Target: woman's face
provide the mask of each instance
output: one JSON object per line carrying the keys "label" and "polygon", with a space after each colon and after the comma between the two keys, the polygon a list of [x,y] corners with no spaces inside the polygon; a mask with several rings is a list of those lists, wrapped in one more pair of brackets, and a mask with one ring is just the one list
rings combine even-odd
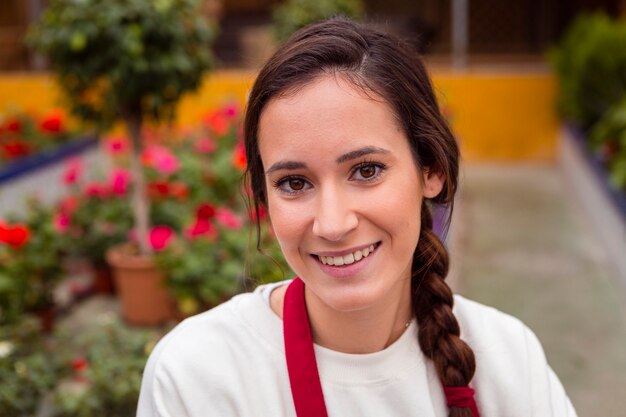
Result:
{"label": "woman's face", "polygon": [[416,166],[406,137],[387,102],[372,99],[341,77],[322,76],[296,93],[273,99],[266,106],[260,118],[259,146],[265,172],[268,209],[273,227],[285,257],[295,273],[306,283],[310,296],[307,302],[309,309],[328,307],[338,311],[352,311],[394,305],[409,299],[411,261],[420,234],[420,212],[423,196],[432,197],[441,191],[442,181],[438,176],[423,174]]}

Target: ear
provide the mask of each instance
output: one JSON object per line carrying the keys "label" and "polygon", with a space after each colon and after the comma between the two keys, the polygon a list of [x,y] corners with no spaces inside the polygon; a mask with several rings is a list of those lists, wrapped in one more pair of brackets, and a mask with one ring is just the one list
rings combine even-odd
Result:
{"label": "ear", "polygon": [[423,173],[423,194],[425,198],[434,198],[439,195],[443,188],[444,183],[444,179],[442,175],[438,173],[432,173],[426,168]]}

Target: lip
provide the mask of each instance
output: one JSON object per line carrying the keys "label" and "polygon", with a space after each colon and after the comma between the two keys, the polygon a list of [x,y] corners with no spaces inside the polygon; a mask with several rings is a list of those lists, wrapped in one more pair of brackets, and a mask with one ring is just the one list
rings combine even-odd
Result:
{"label": "lip", "polygon": [[316,252],[311,254],[316,257],[323,256],[344,256],[354,252],[358,250],[362,250],[371,246],[372,245],[376,247],[382,242],[378,241],[351,248],[341,251],[332,251]]}
{"label": "lip", "polygon": [[[340,266],[326,265],[321,262],[317,254],[310,256],[314,261],[325,274],[335,278],[348,278],[357,275],[369,266],[375,259],[382,242],[376,242],[374,251],[373,251],[366,257],[357,262],[347,265]],[[339,252],[324,252],[327,253],[336,253],[339,255],[319,255],[322,256],[341,256],[350,253],[350,251],[343,251]],[[351,251],[359,250],[361,248],[358,247]],[[372,244],[361,247],[366,248]]]}

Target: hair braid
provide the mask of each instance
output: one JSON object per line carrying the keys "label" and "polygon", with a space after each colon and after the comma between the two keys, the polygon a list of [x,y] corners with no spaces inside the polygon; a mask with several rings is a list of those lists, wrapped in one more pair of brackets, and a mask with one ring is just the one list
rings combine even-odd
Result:
{"label": "hair braid", "polygon": [[[449,263],[447,250],[432,229],[432,218],[428,205],[424,202],[422,206],[422,220],[421,233],[414,257],[412,269],[412,297],[414,313],[418,322],[418,338],[420,346],[425,355],[433,361],[439,377],[444,385],[452,387],[467,385],[473,377],[476,365],[473,351],[460,337],[460,327],[452,311],[453,301],[452,291],[444,280],[448,273]],[[471,412],[469,408],[450,407],[449,417],[472,417]]]}

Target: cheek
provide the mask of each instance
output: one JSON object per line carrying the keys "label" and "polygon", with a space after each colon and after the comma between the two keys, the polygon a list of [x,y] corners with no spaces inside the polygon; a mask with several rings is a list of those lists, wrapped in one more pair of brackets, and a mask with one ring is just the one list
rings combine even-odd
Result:
{"label": "cheek", "polygon": [[270,197],[268,199],[268,212],[275,235],[286,257],[289,257],[288,253],[297,247],[297,243],[302,237],[305,232],[305,216],[302,210],[296,208],[297,204],[286,204]]}

